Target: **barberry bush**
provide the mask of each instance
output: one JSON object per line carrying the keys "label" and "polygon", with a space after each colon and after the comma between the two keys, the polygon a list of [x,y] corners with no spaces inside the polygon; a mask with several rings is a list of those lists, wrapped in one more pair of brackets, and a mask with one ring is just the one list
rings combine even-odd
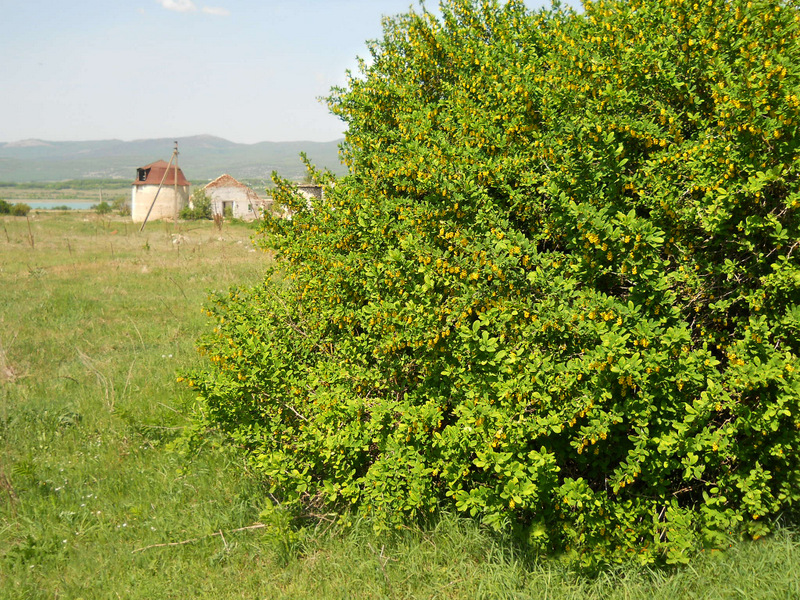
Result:
{"label": "barberry bush", "polygon": [[422,8],[384,21],[383,38],[370,44],[371,57],[327,101],[349,129],[341,151],[350,173],[339,180],[311,169],[325,196],[310,201],[277,177],[276,196],[293,212],[291,220],[267,219],[259,242],[280,260],[262,285],[217,296],[206,307],[216,326],[199,344],[209,366],[186,376],[199,395],[197,430],[215,427],[244,449],[277,500],[298,513],[335,509],[369,516],[379,526],[393,527],[449,509],[514,532],[534,548],[590,565],[626,560],[684,562],[698,549],[726,547],[732,536],[762,536],[800,502],[800,162],[799,9],[793,0],[611,0],[586,4],[580,13],[559,7],[533,12],[518,1],[445,0],[437,17]]}

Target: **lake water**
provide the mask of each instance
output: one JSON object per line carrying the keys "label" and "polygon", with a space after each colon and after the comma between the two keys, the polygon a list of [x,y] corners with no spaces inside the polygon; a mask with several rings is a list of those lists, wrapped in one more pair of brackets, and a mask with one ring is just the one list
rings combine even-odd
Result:
{"label": "lake water", "polygon": [[33,209],[52,209],[57,206],[61,208],[65,206],[72,210],[89,210],[94,205],[98,204],[100,201],[92,201],[46,200],[40,201],[13,201],[16,202],[23,202],[29,205]]}

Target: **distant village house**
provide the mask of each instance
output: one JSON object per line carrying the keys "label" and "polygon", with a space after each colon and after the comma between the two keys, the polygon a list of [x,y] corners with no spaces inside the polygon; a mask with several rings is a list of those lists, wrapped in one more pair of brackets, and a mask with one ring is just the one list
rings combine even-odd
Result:
{"label": "distant village house", "polygon": [[147,218],[148,220],[167,219],[176,220],[181,209],[187,205],[189,198],[189,190],[190,184],[180,169],[175,165],[170,165],[162,160],[155,162],[137,169],[136,180],[132,183],[131,202],[131,214],[133,222],[142,222]]}
{"label": "distant village house", "polygon": [[299,193],[309,199],[322,200],[323,196],[323,190],[322,186],[315,184],[298,184],[297,187]]}
{"label": "distant village house", "polygon": [[211,201],[212,207],[212,213],[244,220],[253,220],[260,217],[265,210],[270,210],[272,203],[272,199],[261,199],[252,189],[238,181],[228,174],[224,174],[205,186],[204,191]]}
{"label": "distant village house", "polygon": [[[313,201],[319,201],[323,199],[324,195],[323,186],[316,184],[297,184],[296,189],[300,196],[305,197],[307,207],[311,209]],[[282,207],[279,213],[282,218],[292,219],[292,213],[287,207]]]}

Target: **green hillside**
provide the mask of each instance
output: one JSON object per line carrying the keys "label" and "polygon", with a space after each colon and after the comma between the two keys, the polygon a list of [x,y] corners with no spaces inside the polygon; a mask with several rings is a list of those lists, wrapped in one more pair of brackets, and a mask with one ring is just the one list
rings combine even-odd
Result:
{"label": "green hillside", "polygon": [[[58,181],[68,179],[133,179],[136,168],[160,159],[169,160],[174,144],[174,138],[129,141],[113,140],[71,142],[56,142],[33,140],[0,144],[0,181],[15,182]],[[238,179],[267,179],[273,170],[291,179],[300,179],[306,174],[299,156],[301,152],[306,152],[315,164],[341,174],[346,170],[337,157],[340,140],[328,142],[264,142],[253,144],[239,144],[208,135],[179,138],[179,164],[188,179],[194,183],[213,179],[225,172]]]}

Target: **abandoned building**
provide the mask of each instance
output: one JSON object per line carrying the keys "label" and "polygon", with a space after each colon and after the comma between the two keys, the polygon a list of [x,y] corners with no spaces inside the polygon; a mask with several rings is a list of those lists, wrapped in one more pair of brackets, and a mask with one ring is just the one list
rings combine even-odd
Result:
{"label": "abandoned building", "polygon": [[269,210],[272,205],[272,199],[262,199],[249,187],[227,174],[223,174],[205,186],[204,190],[211,201],[212,207],[212,213],[244,220],[253,220],[261,217],[264,210]]}
{"label": "abandoned building", "polygon": [[177,219],[179,212],[188,203],[190,183],[179,168],[164,161],[160,160],[137,169],[136,180],[132,183],[131,202],[131,214],[133,222],[142,222],[146,219],[150,220],[165,219]]}
{"label": "abandoned building", "polygon": [[296,186],[300,193],[307,198],[310,199],[322,200],[323,196],[323,189],[321,185],[313,184],[300,184]]}

